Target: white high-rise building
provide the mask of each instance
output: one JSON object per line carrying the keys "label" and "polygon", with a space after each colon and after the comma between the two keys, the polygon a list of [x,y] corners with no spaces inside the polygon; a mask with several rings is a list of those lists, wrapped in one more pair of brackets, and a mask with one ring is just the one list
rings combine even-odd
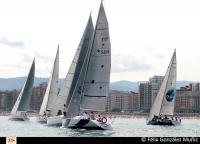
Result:
{"label": "white high-rise building", "polygon": [[163,81],[164,77],[165,76],[155,76],[157,75],[154,76],[150,78],[149,77],[149,82],[151,86],[151,105],[152,105],[155,99],[155,97],[156,97],[159,90]]}
{"label": "white high-rise building", "polygon": [[150,78],[149,77],[149,82],[143,83],[142,82],[139,86],[139,90],[140,106],[140,110],[146,113],[148,113],[149,112],[152,105],[154,101],[155,97],[156,97],[161,85],[164,78],[164,76],[155,76],[157,75],[154,76]]}

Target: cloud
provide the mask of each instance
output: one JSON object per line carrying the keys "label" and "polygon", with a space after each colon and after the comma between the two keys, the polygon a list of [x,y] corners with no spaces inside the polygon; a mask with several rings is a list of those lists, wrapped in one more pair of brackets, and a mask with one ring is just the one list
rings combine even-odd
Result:
{"label": "cloud", "polygon": [[134,58],[134,56],[133,56],[129,54],[130,55],[121,54],[117,53],[119,54],[113,54],[112,56],[112,60],[111,71],[114,72],[122,72],[139,71],[144,71],[148,70],[152,68],[152,66],[148,64],[141,60]]}
{"label": "cloud", "polygon": [[52,62],[53,60],[51,57],[45,56],[42,55],[37,52],[34,53],[34,54],[36,58],[44,62],[44,63],[48,62]]}
{"label": "cloud", "polygon": [[24,42],[22,41],[12,41],[8,39],[5,37],[1,38],[0,39],[0,43],[3,44],[13,47],[23,47],[24,46]]}
{"label": "cloud", "polygon": [[154,56],[159,59],[164,59],[164,56],[160,54],[155,54]]}
{"label": "cloud", "polygon": [[24,69],[24,66],[17,64],[1,64],[0,70],[4,71],[7,70],[12,70],[12,71],[17,69],[18,70]]}
{"label": "cloud", "polygon": [[145,47],[143,48],[145,53],[149,55],[152,55],[150,56],[158,59],[164,59],[164,56],[154,48],[152,47]]}
{"label": "cloud", "polygon": [[23,54],[22,58],[23,62],[31,63],[32,62],[34,57],[30,55],[26,54]]}

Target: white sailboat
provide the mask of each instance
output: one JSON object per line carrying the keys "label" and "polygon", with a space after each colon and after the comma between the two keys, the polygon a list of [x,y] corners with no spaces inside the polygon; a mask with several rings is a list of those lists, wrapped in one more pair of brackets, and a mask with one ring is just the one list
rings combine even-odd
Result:
{"label": "white sailboat", "polygon": [[86,59],[85,59],[83,68],[82,69],[78,81],[71,99],[67,110],[67,114],[72,116],[77,115],[61,125],[64,127],[73,128],[96,129],[110,129],[111,127],[110,123],[111,121],[104,117],[101,122],[94,119],[86,119],[79,115],[80,113],[85,111],[90,112],[104,112],[105,110],[106,99],[108,95],[110,78],[111,58],[111,50],[109,32],[108,23],[105,12],[102,2],[101,3],[98,15],[95,29]]}
{"label": "white sailboat", "polygon": [[174,107],[176,91],[176,84],[177,70],[176,51],[177,50],[175,50],[171,59],[170,63],[168,67],[163,81],[159,91],[151,108],[148,120],[147,119],[147,124],[150,125],[176,125],[180,124],[180,120],[176,118],[173,117],[174,113]]}
{"label": "white sailboat", "polygon": [[90,17],[80,42],[70,67],[66,77],[64,81],[64,84],[61,90],[56,98],[56,100],[52,109],[52,117],[48,117],[47,120],[47,125],[51,125],[51,126],[55,125],[58,126],[60,125],[61,127],[62,123],[63,115],[57,115],[57,113],[60,109],[61,110],[65,111],[64,107],[64,103],[66,106],[68,105],[70,100],[79,76],[83,65],[84,60],[87,54],[90,41],[94,30],[92,21],[91,17]]}
{"label": "white sailboat", "polygon": [[26,114],[27,113],[25,112],[30,110],[30,106],[32,91],[34,81],[35,67],[35,59],[34,59],[31,66],[28,76],[22,89],[15,103],[15,104],[12,109],[10,118],[8,119],[10,120],[25,121],[29,120],[29,119]]}
{"label": "white sailboat", "polygon": [[43,100],[43,102],[42,102],[39,114],[39,117],[37,117],[37,121],[41,123],[47,123],[47,117],[50,116],[51,112],[52,109],[56,98],[58,94],[58,85],[59,69],[59,44],[58,47],[56,55],[53,66],[52,70],[48,83],[45,94]]}

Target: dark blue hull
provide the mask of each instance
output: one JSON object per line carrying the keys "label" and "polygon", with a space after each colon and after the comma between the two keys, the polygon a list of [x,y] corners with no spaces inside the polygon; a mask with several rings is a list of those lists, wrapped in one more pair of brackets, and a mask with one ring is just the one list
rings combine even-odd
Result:
{"label": "dark blue hull", "polygon": [[180,121],[176,121],[167,119],[162,119],[164,120],[151,120],[147,122],[147,125],[167,125],[170,126],[179,125],[182,123]]}

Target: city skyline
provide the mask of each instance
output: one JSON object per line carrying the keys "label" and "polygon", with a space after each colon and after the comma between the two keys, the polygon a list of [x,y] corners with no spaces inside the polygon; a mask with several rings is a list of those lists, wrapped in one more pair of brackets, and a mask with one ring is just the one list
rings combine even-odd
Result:
{"label": "city skyline", "polygon": [[[160,86],[158,81],[156,88],[155,86],[153,89],[152,84],[149,88],[145,89],[141,88],[139,92],[127,91],[123,91],[115,89],[109,91],[108,97],[106,103],[106,111],[111,112],[116,112],[120,113],[127,112],[148,113],[152,104],[152,102],[154,95],[153,93],[157,93]],[[180,88],[176,90],[177,96],[176,95],[175,109],[175,113],[180,114],[186,114],[199,113],[200,91],[200,83],[196,83],[194,84],[190,84]],[[3,111],[10,111],[16,100],[20,92],[20,90],[19,90],[13,89],[15,90],[4,91],[0,91],[0,112]],[[47,82],[41,82],[40,85],[33,87],[31,99],[31,111],[39,111],[45,91],[47,86]],[[151,77],[153,81],[157,79],[156,77]],[[143,83],[144,87],[145,83]]]}
{"label": "city skyline", "polygon": [[[104,0],[103,2],[108,20],[110,32],[111,46],[111,57],[112,61],[111,68],[111,82],[122,80],[136,81],[141,80],[147,81],[150,76],[157,75],[164,75],[175,47],[177,52],[177,80],[181,80],[200,81],[200,67],[197,66],[200,62],[199,54],[200,42],[200,21],[197,19],[200,15],[200,11],[198,7],[199,1],[183,1],[179,0],[163,2],[158,0],[150,1],[145,0],[141,1],[133,1],[131,0],[119,1]],[[0,30],[0,77],[4,78],[26,76],[29,68],[34,57],[36,58],[36,77],[49,77],[58,44],[60,45],[60,78],[64,78],[68,71],[88,19],[91,11],[93,22],[95,25],[97,15],[99,8],[100,0],[87,0],[83,1],[79,0],[69,1],[63,0],[59,1],[29,1],[21,0],[12,2],[5,1],[0,3],[0,16],[2,20]]]}

